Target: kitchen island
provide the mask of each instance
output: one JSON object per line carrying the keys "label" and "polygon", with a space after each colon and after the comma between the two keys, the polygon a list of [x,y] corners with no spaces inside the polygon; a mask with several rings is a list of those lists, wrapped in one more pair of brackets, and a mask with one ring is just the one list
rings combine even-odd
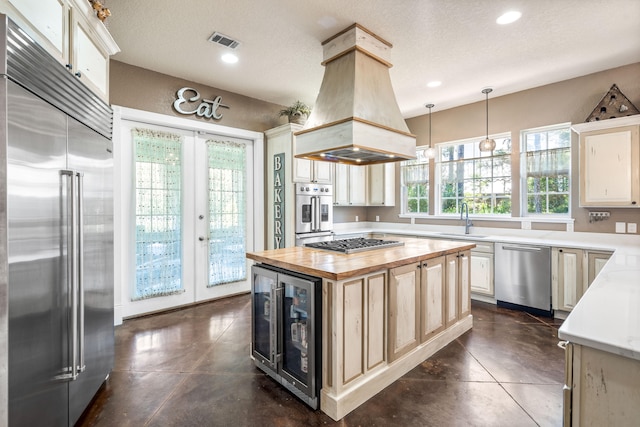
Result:
{"label": "kitchen island", "polygon": [[470,250],[476,245],[472,243],[431,239],[393,238],[404,242],[399,246],[354,253],[350,255],[302,247],[293,247],[246,254],[249,259],[283,269],[322,278],[322,383],[320,395],[320,409],[337,421],[471,328],[472,318],[470,311]]}

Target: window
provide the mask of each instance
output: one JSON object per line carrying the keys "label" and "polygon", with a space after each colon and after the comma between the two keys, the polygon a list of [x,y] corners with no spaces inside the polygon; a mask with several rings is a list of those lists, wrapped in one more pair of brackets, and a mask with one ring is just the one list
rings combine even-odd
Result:
{"label": "window", "polygon": [[246,232],[246,160],[245,145],[229,141],[207,140],[207,147],[208,154],[210,239],[209,244],[209,272],[208,287],[242,280],[246,279],[246,244],[245,240]]}
{"label": "window", "polygon": [[571,136],[569,123],[542,128],[522,131],[522,170],[523,183],[522,200],[525,205],[522,210],[525,215],[568,215],[570,203],[570,175],[571,153]]}
{"label": "window", "polygon": [[401,162],[401,180],[402,208],[401,212],[404,214],[428,214],[429,208],[429,160],[425,155],[425,150],[418,147],[416,153],[417,159]]}
{"label": "window", "polygon": [[478,144],[482,137],[443,144],[439,144],[439,153],[436,164],[437,172],[439,205],[436,210],[438,214],[454,214],[460,212],[461,206],[464,201],[468,204],[470,213],[479,214],[511,214],[511,139],[509,134],[494,136],[496,143],[496,148],[492,153],[480,152]]}
{"label": "window", "polygon": [[181,143],[179,135],[145,129],[133,129],[132,134],[135,153],[136,245],[136,280],[132,300],[136,300],[183,292],[181,260]]}

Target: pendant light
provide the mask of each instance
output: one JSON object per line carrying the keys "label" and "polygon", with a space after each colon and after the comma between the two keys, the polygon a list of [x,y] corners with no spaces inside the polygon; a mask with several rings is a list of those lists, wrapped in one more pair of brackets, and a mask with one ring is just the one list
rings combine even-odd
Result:
{"label": "pendant light", "polygon": [[482,152],[491,152],[496,148],[496,143],[494,139],[490,139],[488,135],[488,94],[494,89],[490,88],[486,88],[481,91],[486,95],[486,138],[479,142],[479,150]]}
{"label": "pendant light", "polygon": [[424,152],[425,157],[429,159],[431,159],[435,158],[435,151],[436,151],[432,145],[431,136],[432,131],[431,118],[431,110],[435,105],[431,103],[425,105],[429,110],[429,146]]}

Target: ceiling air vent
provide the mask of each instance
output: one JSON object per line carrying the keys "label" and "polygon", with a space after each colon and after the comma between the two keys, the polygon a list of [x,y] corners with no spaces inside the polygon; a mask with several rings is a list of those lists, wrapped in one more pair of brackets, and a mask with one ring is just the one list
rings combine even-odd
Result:
{"label": "ceiling air vent", "polygon": [[231,49],[235,49],[240,46],[241,42],[218,32],[214,32],[209,38],[209,41],[226,47]]}

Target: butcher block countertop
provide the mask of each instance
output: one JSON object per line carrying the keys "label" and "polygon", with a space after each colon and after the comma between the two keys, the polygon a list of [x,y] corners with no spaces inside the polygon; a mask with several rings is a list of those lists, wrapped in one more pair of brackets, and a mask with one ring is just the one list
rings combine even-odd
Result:
{"label": "butcher block countertop", "polygon": [[247,253],[246,257],[253,260],[278,267],[314,276],[337,281],[404,265],[466,250],[475,247],[474,243],[469,242],[440,240],[441,239],[403,238],[394,236],[392,240],[399,240],[404,242],[404,246],[398,246],[348,254],[304,247],[295,247]]}

